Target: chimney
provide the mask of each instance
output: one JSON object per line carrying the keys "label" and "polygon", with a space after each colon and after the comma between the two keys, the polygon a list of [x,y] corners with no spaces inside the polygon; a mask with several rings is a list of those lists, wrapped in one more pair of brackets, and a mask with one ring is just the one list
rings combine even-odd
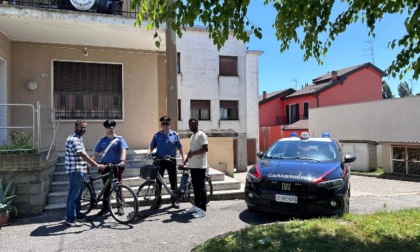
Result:
{"label": "chimney", "polygon": [[267,98],[267,95],[266,91],[263,91],[263,100]]}
{"label": "chimney", "polygon": [[337,71],[332,71],[331,73],[331,77],[332,81],[336,81],[337,79]]}

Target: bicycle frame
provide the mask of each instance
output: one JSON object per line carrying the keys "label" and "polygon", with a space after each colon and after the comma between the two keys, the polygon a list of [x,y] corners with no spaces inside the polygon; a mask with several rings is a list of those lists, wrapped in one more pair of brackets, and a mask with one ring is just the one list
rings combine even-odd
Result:
{"label": "bicycle frame", "polygon": [[173,197],[178,201],[179,200],[179,196],[178,192],[176,191],[177,193],[176,193],[170,189],[163,179],[161,175],[158,172],[156,179],[159,181],[169,194]]}
{"label": "bicycle frame", "polygon": [[114,177],[113,170],[105,174],[103,174],[97,177],[93,177],[91,174],[89,168],[87,173],[89,178],[89,182],[88,182],[91,186],[93,190],[93,192],[96,192],[93,182],[99,179],[101,179],[105,177],[108,177],[107,181],[98,195],[95,194],[97,193],[94,193],[96,202],[94,203],[96,203],[101,200],[103,200],[103,196],[105,192],[105,190],[109,187],[111,190],[112,188],[110,183],[116,180],[118,180]]}

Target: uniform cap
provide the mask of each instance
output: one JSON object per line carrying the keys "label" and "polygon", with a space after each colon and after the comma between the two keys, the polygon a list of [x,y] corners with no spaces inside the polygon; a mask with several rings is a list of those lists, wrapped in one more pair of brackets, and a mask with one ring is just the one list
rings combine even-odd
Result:
{"label": "uniform cap", "polygon": [[106,129],[107,128],[115,128],[116,124],[117,123],[113,120],[111,119],[109,119],[107,120],[103,123],[103,125]]}
{"label": "uniform cap", "polygon": [[171,122],[171,118],[167,116],[163,116],[158,120],[161,122]]}

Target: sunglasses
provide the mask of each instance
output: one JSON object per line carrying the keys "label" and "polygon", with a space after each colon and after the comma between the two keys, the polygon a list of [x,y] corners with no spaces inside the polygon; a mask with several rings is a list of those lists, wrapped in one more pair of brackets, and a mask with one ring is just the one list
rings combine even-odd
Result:
{"label": "sunglasses", "polygon": [[170,125],[172,123],[168,122],[162,122],[161,125],[166,126]]}

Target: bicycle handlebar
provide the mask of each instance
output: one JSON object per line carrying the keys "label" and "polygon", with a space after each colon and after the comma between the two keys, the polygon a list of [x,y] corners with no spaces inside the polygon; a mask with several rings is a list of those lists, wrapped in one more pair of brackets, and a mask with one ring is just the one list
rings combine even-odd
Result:
{"label": "bicycle handlebar", "polygon": [[159,162],[164,160],[166,161],[175,162],[173,163],[177,162],[173,160],[175,158],[169,155],[163,156],[165,157],[159,157],[155,155],[157,154],[153,153],[152,153],[148,155],[151,157],[152,157],[155,162]]}

